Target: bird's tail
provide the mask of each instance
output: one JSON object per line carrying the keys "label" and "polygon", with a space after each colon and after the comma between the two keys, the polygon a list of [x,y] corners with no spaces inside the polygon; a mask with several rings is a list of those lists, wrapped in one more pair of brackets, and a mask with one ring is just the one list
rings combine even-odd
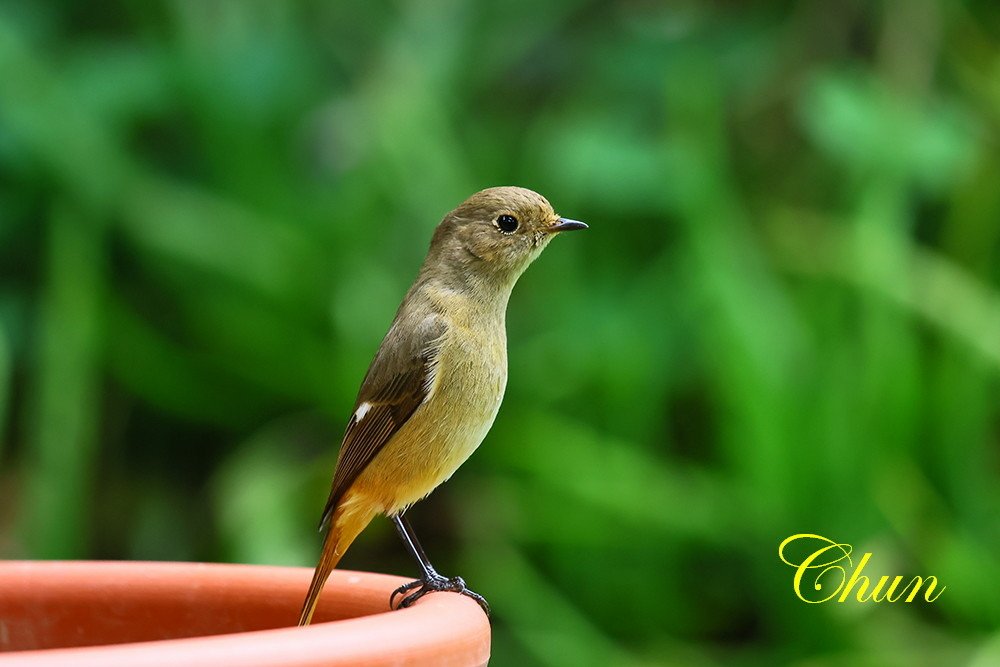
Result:
{"label": "bird's tail", "polygon": [[372,519],[374,512],[366,511],[358,511],[355,506],[345,512],[342,505],[334,514],[328,531],[323,543],[321,555],[312,577],[299,619],[298,626],[304,626],[310,623],[316,608],[320,594],[329,576],[353,541]]}

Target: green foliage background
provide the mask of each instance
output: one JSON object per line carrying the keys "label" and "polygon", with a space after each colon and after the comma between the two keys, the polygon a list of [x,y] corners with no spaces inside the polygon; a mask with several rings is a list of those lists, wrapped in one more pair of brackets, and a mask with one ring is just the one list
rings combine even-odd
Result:
{"label": "green foliage background", "polygon": [[[495,606],[494,665],[891,665],[1000,664],[1000,268],[1000,11],[995,3],[927,0],[760,2],[308,2],[203,1],[94,3],[6,0],[0,6],[0,551],[2,557],[182,559],[312,565],[319,546],[315,528],[353,395],[442,214],[480,187],[513,183],[539,190],[565,215],[589,221],[591,231],[557,240],[521,281],[509,307],[510,384],[497,424],[476,457],[410,515],[441,571],[462,575]],[[934,604],[805,604],[792,596],[792,570],[777,560],[777,543],[797,532],[820,533],[874,553],[870,574],[934,574],[949,588]],[[377,521],[343,562],[349,568],[414,574],[386,521]]]}

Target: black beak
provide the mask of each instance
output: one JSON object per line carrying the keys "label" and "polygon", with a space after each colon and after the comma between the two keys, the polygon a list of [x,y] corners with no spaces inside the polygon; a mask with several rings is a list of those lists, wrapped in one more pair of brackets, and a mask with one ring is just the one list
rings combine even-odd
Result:
{"label": "black beak", "polygon": [[558,232],[587,229],[589,226],[582,222],[561,217],[556,220],[554,224],[549,227],[547,231],[552,232]]}

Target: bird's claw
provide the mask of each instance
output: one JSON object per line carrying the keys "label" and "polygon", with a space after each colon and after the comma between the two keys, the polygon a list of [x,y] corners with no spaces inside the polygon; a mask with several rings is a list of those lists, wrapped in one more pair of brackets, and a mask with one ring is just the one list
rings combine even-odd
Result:
{"label": "bird's claw", "polygon": [[[390,597],[390,608],[399,609],[409,607],[426,594],[439,591],[455,592],[471,598],[476,601],[486,614],[490,616],[490,609],[489,605],[483,596],[467,588],[464,580],[460,577],[447,578],[434,572],[430,575],[403,585],[394,590]],[[396,596],[403,596],[396,605]]]}

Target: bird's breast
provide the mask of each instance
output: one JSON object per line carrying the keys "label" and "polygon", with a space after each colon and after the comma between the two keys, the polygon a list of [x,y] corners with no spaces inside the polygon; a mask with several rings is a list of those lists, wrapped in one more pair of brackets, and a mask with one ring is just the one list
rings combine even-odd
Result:
{"label": "bird's breast", "polygon": [[442,432],[439,436],[450,441],[449,447],[460,450],[467,449],[466,457],[482,441],[493,422],[502,400],[507,378],[506,341],[501,327],[498,332],[476,331],[469,329],[453,330],[441,346],[434,371],[431,390],[426,407],[451,433]]}

